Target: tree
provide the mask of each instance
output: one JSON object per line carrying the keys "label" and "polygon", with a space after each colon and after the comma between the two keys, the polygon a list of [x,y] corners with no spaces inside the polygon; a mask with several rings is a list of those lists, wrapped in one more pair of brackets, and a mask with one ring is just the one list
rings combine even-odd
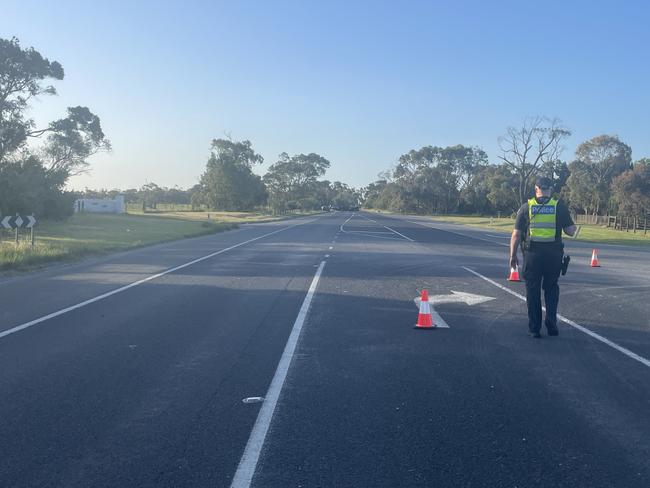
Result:
{"label": "tree", "polygon": [[[615,177],[631,168],[631,148],[626,144],[620,141],[617,136],[605,135],[600,135],[582,143],[576,148],[576,162],[573,166],[572,172],[577,172],[576,176],[570,177],[567,181],[570,195],[575,196],[583,205],[588,194],[589,208],[594,214],[599,214],[603,208],[609,204],[611,195],[611,185]],[[587,184],[591,188],[586,188]]]}
{"label": "tree", "polygon": [[48,129],[43,129],[41,133],[50,132],[43,153],[45,162],[51,171],[63,172],[69,176],[82,173],[88,170],[89,165],[88,158],[98,152],[111,150],[110,142],[106,139],[101,127],[100,119],[86,107],[79,106],[67,108],[68,116],[64,118],[51,123]]}
{"label": "tree", "polygon": [[42,81],[48,78],[62,80],[64,76],[63,67],[56,61],[50,62],[47,58],[43,58],[39,52],[32,48],[22,49],[19,42],[15,37],[10,40],[0,39],[0,164],[10,154],[19,149],[34,132],[33,127],[33,120],[25,118],[25,113],[31,98],[41,95],[56,95],[56,90],[52,85],[43,86]]}
{"label": "tree", "polygon": [[211,146],[211,153],[207,163],[206,168],[200,179],[198,196],[192,200],[193,206],[202,203],[215,210],[234,211],[249,210],[262,204],[266,197],[265,189],[260,177],[252,172],[253,165],[264,162],[262,156],[255,153],[250,142],[246,140],[240,142],[222,139],[213,139]]}
{"label": "tree", "polygon": [[[65,183],[70,176],[86,170],[88,166],[87,158],[98,151],[110,149],[110,145],[101,128],[100,120],[87,107],[69,107],[65,118],[50,123],[47,127],[37,129],[33,120],[26,115],[30,102],[34,97],[57,94],[53,86],[46,84],[46,80],[63,80],[64,70],[58,61],[50,61],[33,48],[22,48],[17,38],[0,39],[0,169],[3,173],[4,182],[8,187],[19,188],[25,174],[31,174],[34,179],[34,187],[47,184],[51,186],[41,191],[28,193],[34,196],[26,205],[23,191],[20,197],[6,191],[0,193],[0,206],[4,212],[13,212],[24,204],[27,212],[42,208],[41,214],[59,209],[65,214],[70,196],[64,192]],[[47,135],[45,144],[35,152],[33,146],[28,146],[28,140],[39,138]],[[58,194],[63,199],[61,204],[52,203]],[[42,206],[45,201],[49,202],[46,208]],[[36,169],[40,164],[41,170]]]}
{"label": "tree", "polygon": [[600,197],[595,178],[589,167],[582,161],[577,160],[572,162],[569,166],[570,175],[562,192],[569,204],[570,208],[576,212],[582,212],[586,214],[596,214],[598,210]]}
{"label": "tree", "polygon": [[58,218],[67,216],[72,213],[75,196],[72,192],[64,192],[65,178],[59,173],[47,171],[36,156],[28,156],[14,161],[10,161],[0,165],[0,215],[8,215],[16,213],[25,214],[34,214],[43,218]]}
{"label": "tree", "polygon": [[499,145],[502,151],[500,158],[517,176],[518,184],[518,197],[521,202],[525,201],[529,195],[532,185],[531,181],[545,162],[558,160],[563,150],[562,142],[572,133],[563,125],[559,119],[551,119],[539,116],[525,119],[521,127],[509,127],[505,135],[499,138]]}
{"label": "tree", "polygon": [[293,209],[310,209],[317,208],[317,203],[312,193],[317,183],[317,178],[323,175],[330,166],[330,161],[315,153],[294,155],[290,157],[287,153],[281,153],[277,162],[270,166],[263,179],[269,194],[269,202],[274,212],[282,212]]}
{"label": "tree", "polygon": [[612,191],[614,199],[618,203],[620,213],[627,216],[640,217],[650,214],[650,164],[646,164],[644,161],[640,161],[635,164],[633,168],[626,171],[615,178],[612,185]]}
{"label": "tree", "polygon": [[503,165],[488,166],[485,170],[485,182],[487,190],[486,197],[496,211],[507,213],[515,213],[522,203],[519,197],[518,184],[518,175],[512,171],[508,165],[502,164]]}
{"label": "tree", "polygon": [[469,183],[474,175],[487,164],[487,155],[481,148],[458,145],[446,147],[426,146],[418,150],[412,150],[401,156],[393,174],[396,183],[403,189],[403,200],[408,203],[405,210],[449,213],[458,209],[461,203],[461,192]]}
{"label": "tree", "polygon": [[362,189],[362,199],[364,207],[371,209],[375,208],[379,208],[379,201],[380,197],[384,191],[388,183],[387,179],[383,178],[371,183],[366,187]]}
{"label": "tree", "polygon": [[336,208],[344,210],[349,210],[358,207],[360,204],[360,194],[355,189],[348,186],[349,185],[337,181],[331,184],[332,193],[333,193],[332,199],[330,204]]}

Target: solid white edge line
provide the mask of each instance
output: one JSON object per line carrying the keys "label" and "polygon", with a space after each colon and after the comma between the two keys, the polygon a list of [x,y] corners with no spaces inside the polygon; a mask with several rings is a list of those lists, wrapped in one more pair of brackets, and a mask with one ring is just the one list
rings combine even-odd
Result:
{"label": "solid white edge line", "polygon": [[231,485],[231,488],[246,488],[250,487],[269,428],[272,421],[276,406],[289,369],[291,364],[296,347],[322,272],[326,262],[322,261],[313,278],[296,319],[282,355],[249,438]]}
{"label": "solid white edge line", "polygon": [[414,240],[389,227],[384,225],[383,227],[391,231],[407,240],[411,242],[415,242]]}
{"label": "solid white edge line", "polygon": [[247,244],[292,228],[314,221],[310,220],[280,229],[242,242],[172,268],[110,291],[79,303],[14,327],[0,332],[0,338],[2,338],[33,326],[72,311],[122,292],[134,287],[166,275],[216,256]]}
{"label": "solid white edge line", "polygon": [[[622,353],[630,358],[635,360],[648,367],[650,367],[650,360],[649,360],[610,340],[573,321],[559,314],[556,316],[562,321],[578,330],[603,343]],[[491,284],[524,301],[527,299],[522,295],[488,278],[468,267],[462,266],[466,270],[471,273]]]}

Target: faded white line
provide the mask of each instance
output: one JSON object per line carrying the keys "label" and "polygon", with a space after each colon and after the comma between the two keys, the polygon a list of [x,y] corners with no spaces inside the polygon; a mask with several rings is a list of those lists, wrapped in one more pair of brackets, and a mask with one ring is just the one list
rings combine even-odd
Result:
{"label": "faded white line", "polygon": [[453,231],[446,229],[441,229],[441,228],[415,221],[408,220],[407,222],[412,223],[444,232],[450,233],[464,237],[478,240],[491,243],[496,245],[500,245],[508,247],[510,245],[506,243],[496,242],[492,240],[470,235],[465,234],[458,232]]}
{"label": "faded white line", "polygon": [[384,225],[383,227],[391,231],[407,240],[411,242],[415,242],[414,240],[408,237],[393,229],[389,227]]}
{"label": "faded white line", "polygon": [[232,482],[231,488],[246,488],[250,487],[269,428],[272,421],[275,409],[289,369],[298,341],[321,275],[326,262],[322,261],[312,280],[311,284],[305,297],[274,375],[257,418]]}
{"label": "faded white line", "polygon": [[499,238],[503,238],[510,239],[511,236],[506,234],[499,235],[487,234],[486,235],[486,236],[491,237]]}
{"label": "faded white line", "polygon": [[7,336],[54,318],[104,299],[166,275],[211,258],[250,243],[307,223],[313,222],[315,220],[310,220],[298,223],[242,242],[180,265],[129,284],[71,306],[14,327],[10,329],[0,332],[0,338]]}
{"label": "faded white line", "polygon": [[[603,343],[622,353],[630,358],[635,360],[648,367],[650,367],[650,360],[649,360],[610,340],[571,320],[559,314],[558,315],[559,319],[578,330]],[[526,302],[526,298],[522,295],[490,279],[468,267],[463,266],[464,269],[491,284],[516,297]]]}

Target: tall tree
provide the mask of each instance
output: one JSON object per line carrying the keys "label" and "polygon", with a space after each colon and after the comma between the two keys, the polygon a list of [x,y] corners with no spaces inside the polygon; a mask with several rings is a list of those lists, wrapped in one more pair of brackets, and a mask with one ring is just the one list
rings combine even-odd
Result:
{"label": "tall tree", "polygon": [[566,198],[572,210],[589,214],[597,214],[599,208],[601,197],[596,181],[595,176],[588,165],[580,160],[577,160],[570,163],[569,168],[570,173],[565,186],[562,192]]}
{"label": "tall tree", "polygon": [[[594,203],[594,212],[599,213],[607,207],[610,202],[611,192],[611,185],[615,177],[631,168],[631,148],[616,136],[610,135],[600,135],[582,143],[576,148],[576,160],[581,162],[593,181],[595,194]],[[576,184],[573,178],[570,183]]]}
{"label": "tall tree", "polygon": [[264,183],[266,184],[269,195],[269,203],[275,212],[281,212],[295,208],[309,209],[318,207],[318,202],[313,197],[312,192],[319,176],[323,176],[331,164],[326,158],[314,153],[290,156],[286,153],[281,153],[277,162],[270,166],[264,177]]}
{"label": "tall tree", "polygon": [[650,165],[641,160],[635,164],[633,168],[622,173],[613,180],[612,189],[613,196],[619,208],[619,212],[628,216],[643,217],[650,214]]}
{"label": "tall tree", "polygon": [[503,154],[498,157],[516,174],[518,181],[518,197],[521,202],[526,200],[532,188],[532,180],[545,162],[558,160],[563,150],[562,142],[572,133],[563,125],[559,119],[551,119],[539,116],[525,119],[521,127],[509,127],[505,135],[499,138],[499,145]]}
{"label": "tall tree", "polygon": [[260,177],[252,172],[253,165],[263,162],[263,158],[254,152],[250,141],[234,141],[222,139],[215,139],[212,143],[210,156],[207,163],[205,172],[201,175],[199,193],[200,197],[193,199],[193,204],[202,203],[215,210],[233,211],[248,210],[263,203],[266,196],[264,186]]}
{"label": "tall tree", "polygon": [[110,144],[102,131],[99,118],[86,107],[70,107],[66,118],[51,122],[48,127],[37,129],[33,120],[25,116],[31,98],[43,95],[56,95],[56,90],[53,86],[44,84],[47,79],[63,80],[64,72],[61,64],[55,61],[50,61],[33,48],[22,49],[16,37],[10,40],[0,39],[0,164],[7,161],[9,157],[25,146],[29,138],[37,138],[47,134],[48,140],[44,152],[50,170],[64,173],[69,176],[86,168],[88,157],[98,151],[110,149]]}
{"label": "tall tree", "polygon": [[418,150],[412,150],[400,157],[393,174],[395,181],[402,189],[404,200],[409,203],[406,210],[437,212],[447,213],[458,209],[461,201],[461,192],[470,182],[474,174],[487,164],[487,155],[481,148],[459,145],[446,147],[426,146]]}
{"label": "tall tree", "polygon": [[[56,94],[56,90],[47,80],[63,80],[64,71],[60,63],[48,60],[33,48],[22,48],[17,38],[0,39],[0,172],[6,186],[15,189],[20,188],[26,175],[32,175],[34,191],[22,191],[19,199],[8,191],[0,192],[0,207],[5,212],[15,212],[19,207],[43,216],[62,216],[72,211],[71,198],[64,190],[68,177],[88,169],[88,158],[98,151],[110,149],[110,145],[101,128],[100,119],[85,107],[69,107],[66,117],[51,123],[45,128],[36,128],[35,123],[27,114],[32,98]],[[46,142],[40,148],[29,145],[27,141],[46,136]],[[29,200],[25,200],[25,195],[33,195]]]}

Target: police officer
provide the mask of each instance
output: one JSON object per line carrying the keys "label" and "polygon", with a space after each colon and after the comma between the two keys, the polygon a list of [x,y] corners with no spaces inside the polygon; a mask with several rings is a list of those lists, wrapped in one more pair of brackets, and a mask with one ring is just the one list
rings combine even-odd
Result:
{"label": "police officer", "polygon": [[523,273],[525,281],[530,334],[536,338],[540,337],[542,318],[541,291],[543,287],[546,310],[545,325],[549,336],[557,336],[559,332],[557,326],[557,310],[559,299],[559,289],[558,280],[561,272],[563,255],[562,230],[570,236],[574,235],[577,229],[565,204],[552,197],[552,181],[546,177],[537,177],[535,187],[535,196],[522,205],[517,214],[510,244],[510,266],[514,268],[518,265],[517,250],[523,239],[524,259]]}

